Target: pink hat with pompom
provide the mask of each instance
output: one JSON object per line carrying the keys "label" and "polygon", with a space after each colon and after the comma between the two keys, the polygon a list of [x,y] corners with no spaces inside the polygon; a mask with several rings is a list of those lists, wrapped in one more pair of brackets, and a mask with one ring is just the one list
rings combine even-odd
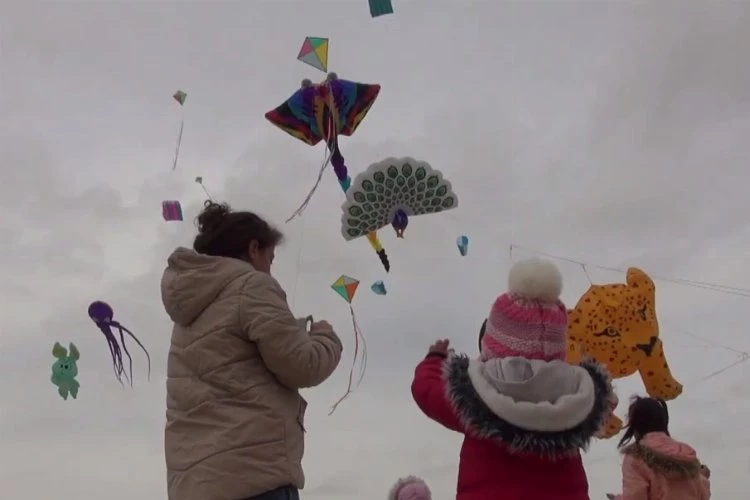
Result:
{"label": "pink hat with pompom", "polygon": [[431,491],[425,482],[421,479],[414,476],[410,476],[399,479],[391,489],[388,496],[388,500],[431,500]]}
{"label": "pink hat with pompom", "polygon": [[518,357],[548,361],[558,359],[564,359],[567,323],[567,310],[560,298],[562,290],[562,275],[553,262],[536,258],[517,262],[511,269],[508,278],[508,291],[496,298],[486,322],[486,327],[481,343],[481,359],[486,361],[493,358]]}

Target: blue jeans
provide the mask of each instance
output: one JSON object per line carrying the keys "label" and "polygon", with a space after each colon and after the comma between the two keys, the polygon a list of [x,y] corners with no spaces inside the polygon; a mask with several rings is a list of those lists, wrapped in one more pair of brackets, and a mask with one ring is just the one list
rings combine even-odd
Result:
{"label": "blue jeans", "polygon": [[291,486],[284,486],[268,492],[255,496],[243,500],[300,500],[299,491],[295,488]]}

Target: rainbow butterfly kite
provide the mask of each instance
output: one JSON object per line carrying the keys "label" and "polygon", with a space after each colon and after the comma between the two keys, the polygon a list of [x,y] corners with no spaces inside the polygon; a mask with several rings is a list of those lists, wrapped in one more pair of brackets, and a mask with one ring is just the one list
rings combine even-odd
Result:
{"label": "rainbow butterfly kite", "polygon": [[[320,169],[316,182],[298,209],[288,218],[287,222],[301,214],[311,199],[321,180],[326,167],[331,164],[342,190],[346,193],[351,185],[351,178],[343,156],[339,147],[339,137],[353,135],[375,101],[381,89],[379,84],[367,84],[339,79],[335,73],[329,73],[325,81],[315,84],[307,78],[303,81],[300,89],[294,93],[282,104],[264,115],[269,121],[289,134],[309,145],[314,146],[324,140],[329,153]],[[377,254],[386,271],[390,271],[390,264],[386,253],[375,231],[367,233],[368,241]]]}

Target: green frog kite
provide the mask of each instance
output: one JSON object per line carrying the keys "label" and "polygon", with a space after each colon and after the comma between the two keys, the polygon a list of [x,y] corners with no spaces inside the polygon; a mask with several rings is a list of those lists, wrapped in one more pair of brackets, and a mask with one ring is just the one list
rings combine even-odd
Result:
{"label": "green frog kite", "polygon": [[52,366],[51,382],[58,387],[58,394],[66,401],[69,394],[76,400],[80,385],[75,378],[78,373],[77,365],[80,355],[78,350],[73,343],[69,343],[69,353],[60,343],[56,342],[53,348],[52,352],[56,360]]}

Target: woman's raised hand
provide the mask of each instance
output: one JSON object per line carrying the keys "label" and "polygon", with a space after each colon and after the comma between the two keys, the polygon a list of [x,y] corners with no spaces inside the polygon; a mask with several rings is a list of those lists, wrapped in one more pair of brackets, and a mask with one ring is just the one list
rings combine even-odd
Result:
{"label": "woman's raised hand", "polygon": [[321,320],[319,321],[313,322],[310,328],[310,333],[319,332],[332,332],[333,328],[331,324],[325,320]]}

